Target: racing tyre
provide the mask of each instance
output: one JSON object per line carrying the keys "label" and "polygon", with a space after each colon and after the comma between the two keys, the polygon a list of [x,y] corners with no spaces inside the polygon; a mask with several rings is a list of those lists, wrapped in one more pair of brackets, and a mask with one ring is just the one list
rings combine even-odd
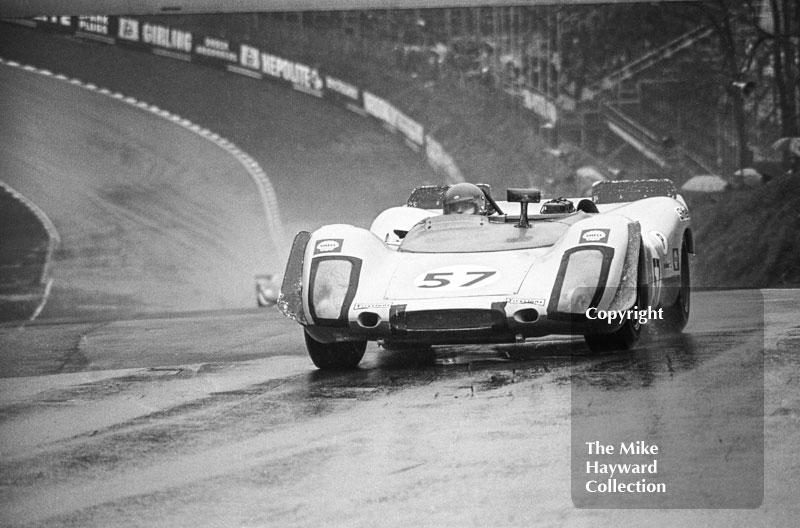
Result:
{"label": "racing tyre", "polygon": [[641,323],[636,319],[629,319],[616,331],[609,334],[587,335],[584,337],[586,342],[592,352],[605,352],[623,350],[627,350],[633,347],[639,339],[641,332]]}
{"label": "racing tyre", "polygon": [[[614,332],[607,334],[585,335],[584,338],[590,350],[595,353],[599,353],[615,351],[629,350],[637,343],[641,335],[642,325],[638,319],[628,318],[622,326]],[[645,256],[643,248],[640,247],[638,267],[637,290],[635,306],[637,306],[643,301],[647,301],[647,296],[645,291],[643,291],[641,286],[643,282],[642,271],[644,268],[644,261]]]}
{"label": "racing tyre", "polygon": [[306,332],[304,331],[306,346],[310,357],[312,361],[319,369],[326,370],[336,370],[355,369],[363,357],[365,353],[367,341],[351,341],[345,342],[323,343],[317,341]]}
{"label": "racing tyre", "polygon": [[659,327],[668,332],[679,333],[683,330],[688,321],[690,313],[691,290],[690,275],[689,253],[685,241],[683,241],[681,248],[680,291],[674,304],[668,308],[664,309],[663,319]]}

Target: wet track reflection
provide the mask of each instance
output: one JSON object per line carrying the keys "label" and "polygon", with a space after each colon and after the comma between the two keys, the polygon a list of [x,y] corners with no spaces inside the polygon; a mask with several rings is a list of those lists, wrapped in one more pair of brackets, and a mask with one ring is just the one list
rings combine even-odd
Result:
{"label": "wet track reflection", "polygon": [[[600,354],[591,352],[581,338],[538,339],[522,344],[506,345],[442,346],[403,350],[372,349],[356,372],[316,371],[309,376],[310,383],[323,383],[333,380],[347,381],[356,385],[362,382],[396,388],[416,386],[433,380],[488,377],[510,383],[544,374],[572,369],[576,375],[596,378],[611,389],[615,387],[614,379],[621,383],[620,375],[638,378],[641,385],[648,385],[660,376],[669,376],[695,368],[699,361],[711,359],[717,353],[726,350],[741,341],[741,335],[726,332],[708,334],[646,335],[635,349]],[[630,385],[629,381],[620,386]]]}
{"label": "wet track reflection", "polygon": [[[191,315],[170,319],[126,321],[97,327],[84,324],[42,325],[19,329],[0,328],[0,339],[21,346],[4,367],[19,372],[14,358],[23,358],[29,371],[42,371],[31,362],[57,366],[62,347],[49,352],[43,343],[80,342],[81,364],[51,374],[0,379],[0,435],[3,457],[0,463],[7,525],[35,522],[100,526],[136,519],[136,525],[214,524],[305,526],[336,518],[343,525],[373,525],[387,518],[402,519],[401,524],[530,526],[534,519],[553,526],[573,516],[598,525],[612,524],[617,508],[655,507],[661,510],[632,510],[627,521],[674,525],[679,507],[756,508],[764,491],[768,501],[785,501],[785,493],[764,485],[765,444],[781,460],[797,442],[788,438],[797,391],[790,379],[781,381],[781,395],[768,411],[781,419],[772,437],[764,438],[764,352],[763,311],[745,317],[713,291],[697,294],[692,324],[683,335],[648,334],[634,350],[600,355],[590,353],[581,339],[558,338],[501,346],[445,346],[414,350],[383,350],[371,344],[359,369],[347,372],[315,371],[304,351],[299,327],[269,311]],[[668,483],[672,493],[651,503],[608,503],[608,497],[581,496],[584,475],[570,472],[586,464],[580,447],[590,440],[615,444],[637,440],[661,446],[659,473],[651,481]],[[767,340],[785,344],[792,319],[788,316]],[[31,340],[36,350],[19,345],[25,332],[48,338]],[[728,525],[732,517],[724,515],[703,519],[704,524]],[[772,462],[772,471],[788,478],[794,470]],[[190,334],[197,346],[186,346]]]}

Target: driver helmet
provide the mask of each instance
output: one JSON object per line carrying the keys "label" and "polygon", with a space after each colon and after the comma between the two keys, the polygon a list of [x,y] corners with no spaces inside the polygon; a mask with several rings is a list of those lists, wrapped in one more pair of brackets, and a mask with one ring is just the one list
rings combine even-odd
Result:
{"label": "driver helmet", "polygon": [[487,210],[485,196],[482,190],[476,185],[469,183],[460,183],[451,187],[445,192],[443,200],[443,214],[486,214]]}

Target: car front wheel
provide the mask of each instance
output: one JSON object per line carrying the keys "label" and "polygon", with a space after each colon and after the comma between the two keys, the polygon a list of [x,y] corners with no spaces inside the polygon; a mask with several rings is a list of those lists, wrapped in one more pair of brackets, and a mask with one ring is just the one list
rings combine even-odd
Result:
{"label": "car front wheel", "polygon": [[[612,333],[587,335],[583,336],[589,348],[592,352],[597,353],[628,350],[634,347],[639,340],[642,329],[642,325],[637,318],[628,318],[621,327]],[[647,296],[643,286],[643,275],[645,254],[644,249],[640,246],[639,258],[637,270],[637,283],[636,300],[633,306],[638,306],[642,300],[646,302]]]}
{"label": "car front wheel", "polygon": [[367,341],[352,341],[328,343],[323,343],[315,340],[308,332],[304,331],[306,346],[310,357],[315,366],[323,370],[338,370],[355,369],[365,354]]}
{"label": "car front wheel", "polygon": [[591,351],[596,353],[601,352],[619,351],[631,349],[638,341],[641,333],[641,325],[637,319],[632,318],[626,320],[624,324],[617,331],[608,334],[586,335],[585,340]]}

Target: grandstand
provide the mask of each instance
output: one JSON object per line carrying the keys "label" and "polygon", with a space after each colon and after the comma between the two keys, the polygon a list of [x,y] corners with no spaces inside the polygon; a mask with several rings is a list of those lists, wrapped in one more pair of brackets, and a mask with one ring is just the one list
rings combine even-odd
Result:
{"label": "grandstand", "polygon": [[[490,92],[519,107],[530,129],[524,134],[536,136],[555,153],[580,148],[608,169],[623,169],[648,176],[670,176],[680,180],[699,173],[729,174],[739,167],[742,159],[733,111],[735,94],[727,93],[715,34],[689,6],[648,4],[609,6],[539,6],[240,14],[186,16],[185,23],[224,34],[226,27],[237,28],[244,38],[258,41],[281,53],[312,64],[325,64],[333,73],[408,92],[415,83],[429,90],[441,90],[444,85],[455,86],[481,100]],[[750,139],[757,158],[771,155],[766,147],[777,135],[771,89],[762,88],[752,99],[744,101],[752,118]],[[443,127],[458,127],[452,118]],[[384,70],[383,80],[374,72]]]}

